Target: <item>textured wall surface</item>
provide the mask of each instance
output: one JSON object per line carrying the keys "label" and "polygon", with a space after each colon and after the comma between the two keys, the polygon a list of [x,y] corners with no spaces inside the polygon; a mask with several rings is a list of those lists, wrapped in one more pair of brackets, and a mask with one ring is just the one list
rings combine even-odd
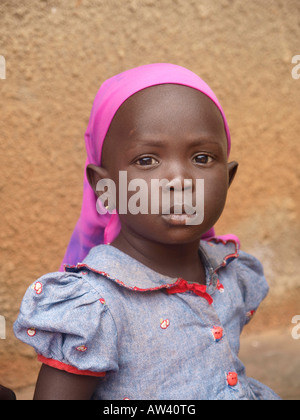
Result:
{"label": "textured wall surface", "polygon": [[171,62],[188,67],[209,83],[218,96],[228,118],[233,142],[231,158],[240,162],[238,175],[230,190],[227,206],[217,226],[218,234],[235,233],[240,237],[243,249],[257,256],[263,262],[271,290],[269,297],[249,327],[249,331],[271,328],[290,328],[292,316],[300,314],[299,261],[299,163],[300,159],[299,140],[300,127],[299,108],[300,82],[291,59],[299,53],[300,5],[299,0],[96,0],[34,0],[28,1],[0,0],[0,54],[6,61],[6,79],[0,79],[0,224],[1,275],[0,280],[0,314],[6,318],[7,338],[0,341],[0,381],[5,378],[7,384],[18,388],[31,382],[37,370],[32,351],[14,339],[11,329],[27,286],[40,275],[58,269],[81,208],[83,165],[85,160],[84,135],[93,99],[100,85],[106,78],[132,67],[153,62]]}

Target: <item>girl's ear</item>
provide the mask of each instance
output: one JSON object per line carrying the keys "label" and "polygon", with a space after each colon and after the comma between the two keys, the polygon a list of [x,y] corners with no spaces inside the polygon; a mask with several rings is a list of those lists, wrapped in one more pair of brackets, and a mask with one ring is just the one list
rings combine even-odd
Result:
{"label": "girl's ear", "polygon": [[86,173],[88,181],[90,185],[94,191],[97,196],[101,195],[99,190],[97,190],[97,184],[100,180],[105,178],[109,178],[109,175],[107,170],[101,167],[99,167],[93,164],[89,164],[86,169]]}
{"label": "girl's ear", "polygon": [[229,163],[228,164],[228,172],[229,176],[228,181],[228,188],[229,188],[232,182],[235,177],[238,167],[238,163],[234,161]]}

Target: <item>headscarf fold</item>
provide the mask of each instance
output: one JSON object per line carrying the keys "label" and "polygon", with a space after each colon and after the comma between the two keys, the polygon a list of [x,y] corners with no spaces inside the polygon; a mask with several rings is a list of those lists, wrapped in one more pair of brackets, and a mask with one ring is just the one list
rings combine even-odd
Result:
{"label": "headscarf fold", "polygon": [[[64,264],[75,265],[83,260],[91,248],[97,245],[111,243],[119,234],[121,227],[118,214],[99,214],[96,208],[97,197],[87,181],[86,168],[88,164],[101,165],[101,159],[102,149],[106,134],[115,114],[122,104],[131,96],[139,91],[152,86],[164,84],[178,84],[193,88],[201,92],[210,98],[218,108],[223,118],[228,146],[228,157],[230,152],[231,142],[229,129],[224,112],[217,98],[209,86],[197,75],[186,68],[172,64],[160,63],[156,64],[150,64],[131,69],[117,75],[105,81],[98,91],[94,100],[88,125],[85,135],[85,141],[87,156],[84,175],[83,198],[80,216],[74,230],[60,269],[64,271]],[[207,240],[215,236],[214,227],[203,235],[202,239]],[[234,235],[226,235],[218,238],[222,240],[237,239]]]}

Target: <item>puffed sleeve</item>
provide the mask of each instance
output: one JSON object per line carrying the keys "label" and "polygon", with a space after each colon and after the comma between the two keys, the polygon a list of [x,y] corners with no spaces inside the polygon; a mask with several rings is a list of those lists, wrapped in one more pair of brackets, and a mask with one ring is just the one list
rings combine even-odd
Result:
{"label": "puffed sleeve", "polygon": [[245,306],[245,324],[247,324],[252,318],[261,302],[265,298],[269,291],[269,287],[265,278],[262,264],[255,257],[244,252],[240,250],[238,261],[238,268],[237,272],[238,276],[238,282],[243,298]]}
{"label": "puffed sleeve", "polygon": [[117,334],[115,325],[109,310],[105,302],[105,298],[96,291],[80,273],[51,273],[42,277],[29,287],[23,299],[18,318],[14,325],[14,331],[17,338],[33,347],[37,353],[40,361],[45,364],[72,373],[93,376],[104,376],[107,371],[118,370],[117,345]]}

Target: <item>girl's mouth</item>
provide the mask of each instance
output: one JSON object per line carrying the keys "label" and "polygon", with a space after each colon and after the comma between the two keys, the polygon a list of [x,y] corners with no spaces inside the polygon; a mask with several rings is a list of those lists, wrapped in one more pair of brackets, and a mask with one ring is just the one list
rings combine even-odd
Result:
{"label": "girl's mouth", "polygon": [[195,209],[187,205],[178,204],[174,204],[172,207],[163,209],[162,214],[162,218],[170,225],[178,226],[183,225],[189,225],[189,223],[188,223],[195,214]]}
{"label": "girl's mouth", "polygon": [[170,213],[172,214],[168,214],[162,215],[162,217],[168,224],[178,226],[182,225],[186,225],[190,224],[188,222],[193,216],[194,215],[182,214],[176,214]]}

